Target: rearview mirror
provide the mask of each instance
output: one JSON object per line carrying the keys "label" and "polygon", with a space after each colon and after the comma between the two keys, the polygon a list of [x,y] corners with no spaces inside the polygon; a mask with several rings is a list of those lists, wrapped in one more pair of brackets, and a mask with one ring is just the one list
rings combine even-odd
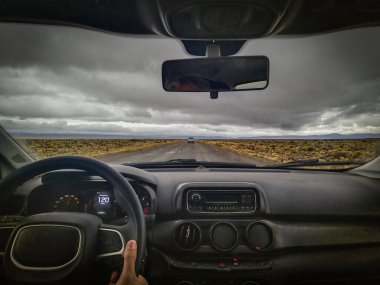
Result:
{"label": "rearview mirror", "polygon": [[230,91],[253,90],[260,90],[264,89],[268,86],[269,78],[269,59],[265,56],[241,56],[239,57],[219,57],[211,58],[189,59],[165,61],[162,66],[162,77],[163,87],[166,91],[179,92],[217,92]]}

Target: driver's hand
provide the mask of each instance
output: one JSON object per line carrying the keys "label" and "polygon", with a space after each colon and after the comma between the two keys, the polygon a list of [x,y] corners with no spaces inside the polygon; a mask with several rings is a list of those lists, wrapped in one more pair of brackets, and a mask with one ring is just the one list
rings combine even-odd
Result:
{"label": "driver's hand", "polygon": [[135,240],[130,240],[127,244],[125,248],[124,255],[124,262],[122,271],[120,277],[116,271],[112,272],[110,281],[108,285],[149,285],[145,279],[142,275],[136,276],[135,267],[136,258],[137,254],[137,244]]}

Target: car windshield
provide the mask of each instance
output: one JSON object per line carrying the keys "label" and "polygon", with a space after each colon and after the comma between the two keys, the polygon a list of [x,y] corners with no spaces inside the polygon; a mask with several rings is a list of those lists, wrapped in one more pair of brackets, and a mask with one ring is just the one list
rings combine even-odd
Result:
{"label": "car windshield", "polygon": [[380,28],[358,29],[300,38],[275,37],[248,41],[237,55],[266,55],[270,62],[270,81],[267,90],[220,92],[218,100],[211,100],[209,93],[187,93],[167,92],[162,88],[161,67],[165,60],[190,58],[180,40],[122,36],[75,28],[1,23],[0,28],[0,125],[35,159],[59,155],[77,155],[93,157],[114,164],[195,160],[199,161],[235,163],[250,163],[260,166],[281,164],[294,161],[348,162],[337,167],[353,167],[370,160],[380,154],[380,52]]}

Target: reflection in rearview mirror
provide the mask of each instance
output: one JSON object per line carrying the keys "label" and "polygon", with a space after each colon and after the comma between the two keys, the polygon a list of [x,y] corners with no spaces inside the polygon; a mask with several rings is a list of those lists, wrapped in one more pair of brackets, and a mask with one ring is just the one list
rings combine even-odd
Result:
{"label": "reflection in rearview mirror", "polygon": [[269,59],[265,56],[242,56],[238,57],[228,57],[206,58],[195,59],[173,60],[164,62],[162,68],[162,75],[163,87],[166,91],[185,92],[217,92],[230,91],[253,90],[260,90],[264,89],[268,86],[269,78]]}

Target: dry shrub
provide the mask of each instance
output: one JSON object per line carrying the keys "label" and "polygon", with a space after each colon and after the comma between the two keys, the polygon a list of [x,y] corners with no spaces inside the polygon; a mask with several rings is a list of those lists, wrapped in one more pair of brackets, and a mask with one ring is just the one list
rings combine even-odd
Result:
{"label": "dry shrub", "polygon": [[164,144],[179,142],[181,140],[167,139],[25,139],[19,141],[21,144],[34,158],[39,159],[46,157],[61,155],[77,155],[90,157],[94,157],[114,153],[125,153],[156,146]]}
{"label": "dry shrub", "polygon": [[209,144],[244,155],[255,158],[267,160],[274,162],[288,162],[296,160],[311,159],[318,159],[321,161],[369,160],[380,155],[380,139],[370,139],[330,140],[290,140],[284,139],[282,140],[203,140],[203,142]]}

